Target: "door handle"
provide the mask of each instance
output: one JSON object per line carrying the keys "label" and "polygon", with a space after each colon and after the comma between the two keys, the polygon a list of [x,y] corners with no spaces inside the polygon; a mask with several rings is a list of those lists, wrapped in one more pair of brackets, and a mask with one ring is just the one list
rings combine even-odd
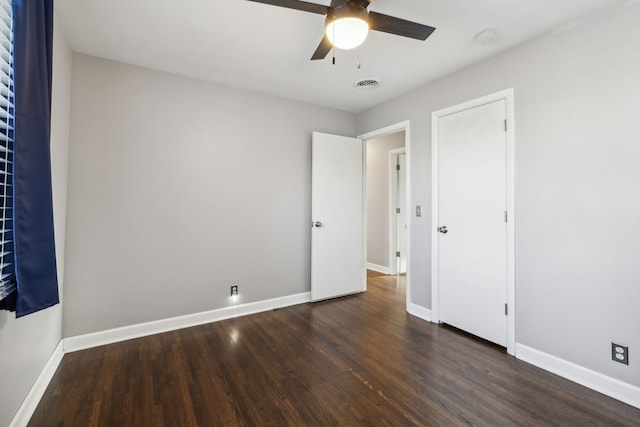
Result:
{"label": "door handle", "polygon": [[312,227],[316,227],[317,228],[322,227],[322,223],[319,221],[314,221],[316,222],[312,222]]}
{"label": "door handle", "polygon": [[445,234],[449,231],[448,230],[446,226],[442,226],[438,228],[438,231],[441,233]]}

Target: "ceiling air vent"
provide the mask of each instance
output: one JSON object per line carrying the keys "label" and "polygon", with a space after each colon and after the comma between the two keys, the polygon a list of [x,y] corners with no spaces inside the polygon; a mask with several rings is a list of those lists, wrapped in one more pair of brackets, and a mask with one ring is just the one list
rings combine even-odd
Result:
{"label": "ceiling air vent", "polygon": [[376,79],[370,78],[366,78],[368,79],[364,79],[357,81],[354,85],[355,87],[359,89],[366,89],[368,90],[373,89],[379,86],[380,82]]}

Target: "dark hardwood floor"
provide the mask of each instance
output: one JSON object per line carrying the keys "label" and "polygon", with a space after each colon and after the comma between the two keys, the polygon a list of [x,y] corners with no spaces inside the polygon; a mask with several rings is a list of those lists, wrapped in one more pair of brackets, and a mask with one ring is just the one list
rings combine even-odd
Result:
{"label": "dark hardwood floor", "polygon": [[449,328],[428,323],[404,312],[404,280],[370,273],[367,293],[313,304],[306,304],[66,354],[28,426],[377,426],[419,425],[424,426],[640,426],[640,410],[612,399],[513,358],[502,349]]}

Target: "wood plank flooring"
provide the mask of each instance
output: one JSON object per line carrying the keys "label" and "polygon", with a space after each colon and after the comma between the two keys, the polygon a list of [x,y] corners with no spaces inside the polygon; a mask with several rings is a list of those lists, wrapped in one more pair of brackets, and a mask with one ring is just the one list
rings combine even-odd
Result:
{"label": "wood plank flooring", "polygon": [[431,324],[407,314],[404,309],[404,280],[370,273],[367,293],[318,303],[301,305],[66,354],[28,426],[429,426],[640,426],[640,410],[568,381],[507,355],[503,349],[473,338],[454,329]]}

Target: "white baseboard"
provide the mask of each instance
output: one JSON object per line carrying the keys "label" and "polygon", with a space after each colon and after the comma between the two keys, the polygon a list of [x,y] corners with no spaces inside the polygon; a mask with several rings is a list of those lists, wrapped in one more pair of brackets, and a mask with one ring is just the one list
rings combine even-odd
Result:
{"label": "white baseboard", "polygon": [[640,388],[567,361],[521,344],[516,343],[516,356],[517,358],[570,380],[640,409]]}
{"label": "white baseboard", "polygon": [[390,268],[385,266],[378,265],[373,263],[367,263],[367,269],[371,270],[385,274],[390,274]]}
{"label": "white baseboard", "polygon": [[242,316],[309,302],[310,298],[310,292],[228,307],[187,315],[127,326],[63,339],[64,347],[64,352],[72,352],[98,346],[175,330]]}
{"label": "white baseboard", "polygon": [[30,419],[38,405],[61,361],[64,354],[62,341],[60,341],[54,351],[46,365],[17,411],[8,427],[25,427],[29,423]]}
{"label": "white baseboard", "polygon": [[407,304],[407,311],[408,313],[429,322],[433,321],[432,320],[432,314],[431,310],[425,308],[417,305],[415,304],[411,303]]}

